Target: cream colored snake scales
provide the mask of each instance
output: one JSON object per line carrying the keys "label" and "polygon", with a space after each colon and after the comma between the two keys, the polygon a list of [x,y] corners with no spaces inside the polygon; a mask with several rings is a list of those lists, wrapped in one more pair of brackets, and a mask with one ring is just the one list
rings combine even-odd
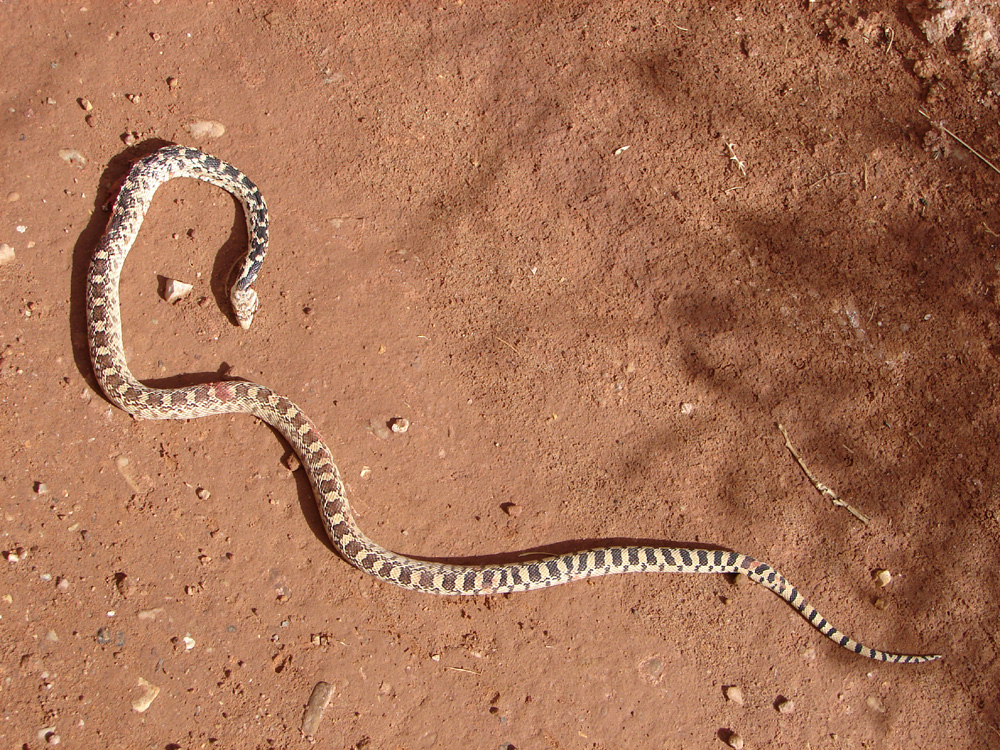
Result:
{"label": "cream colored snake scales", "polygon": [[817,612],[789,582],[770,566],[740,553],[716,550],[637,546],[619,546],[593,549],[526,562],[497,565],[456,565],[422,561],[394,553],[369,540],[359,529],[351,513],[339,472],[317,428],[295,404],[265,387],[249,382],[227,381],[173,389],[152,389],[137,381],[128,370],[123,347],[118,286],[121,270],[158,185],[179,175],[203,180],[229,191],[242,202],[247,222],[250,247],[230,294],[238,323],[248,328],[258,305],[256,293],[251,289],[265,255],[268,237],[267,208],[258,188],[236,168],[194,149],[170,145],[137,162],[123,183],[106,232],[98,245],[89,271],[87,305],[91,357],[97,379],[110,400],[136,418],[183,419],[241,411],[257,416],[279,431],[295,450],[309,476],[328,535],[339,554],[362,571],[407,589],[442,595],[482,595],[532,590],[602,575],[637,572],[742,574],[777,594],[795,608],[813,627],[839,645],[865,657],[886,662],[917,663],[938,659],[940,655],[902,655],[869,648],[839,631]]}

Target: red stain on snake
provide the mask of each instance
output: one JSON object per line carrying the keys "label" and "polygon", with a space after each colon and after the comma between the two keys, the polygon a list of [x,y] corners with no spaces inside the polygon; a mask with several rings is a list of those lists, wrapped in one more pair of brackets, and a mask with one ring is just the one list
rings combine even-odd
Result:
{"label": "red stain on snake", "polygon": [[219,401],[226,402],[231,401],[235,396],[234,390],[230,384],[226,383],[214,383],[206,386],[206,394],[210,397],[215,396]]}

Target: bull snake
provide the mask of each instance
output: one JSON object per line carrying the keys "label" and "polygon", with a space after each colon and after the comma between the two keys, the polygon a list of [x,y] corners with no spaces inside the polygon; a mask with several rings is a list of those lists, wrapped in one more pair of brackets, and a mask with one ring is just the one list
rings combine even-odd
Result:
{"label": "bull snake", "polygon": [[149,388],[134,378],[127,366],[121,330],[119,283],[122,267],[158,186],[175,176],[204,180],[233,194],[243,205],[250,245],[229,295],[237,322],[248,329],[259,304],[253,285],[267,250],[268,218],[265,201],[252,181],[233,166],[195,149],[168,145],[137,162],[126,177],[115,200],[108,226],[96,249],[89,270],[86,300],[90,354],[96,378],[110,401],[138,419],[185,419],[225,413],[250,413],[280,432],[299,456],[309,478],[327,534],[341,557],[366,573],[407,589],[439,595],[484,595],[534,590],[597,576],[637,572],[742,574],[783,598],[817,630],[843,648],[873,660],[897,663],[921,663],[938,659],[941,655],[903,655],[867,647],[835,628],[775,569],[746,555],[722,550],[644,546],[612,546],[547,557],[532,561],[490,565],[459,565],[419,560],[389,551],[369,539],[359,528],[352,515],[341,476],[318,429],[294,402],[259,384],[234,380],[170,389]]}

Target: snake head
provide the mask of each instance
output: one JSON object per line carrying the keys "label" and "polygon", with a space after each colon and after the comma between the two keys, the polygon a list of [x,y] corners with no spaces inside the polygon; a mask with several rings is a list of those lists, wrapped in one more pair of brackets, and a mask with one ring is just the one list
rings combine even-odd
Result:
{"label": "snake head", "polygon": [[244,330],[249,329],[252,323],[254,315],[259,307],[259,301],[258,296],[255,290],[251,288],[244,289],[242,290],[234,286],[231,291],[230,297],[233,310],[239,324]]}

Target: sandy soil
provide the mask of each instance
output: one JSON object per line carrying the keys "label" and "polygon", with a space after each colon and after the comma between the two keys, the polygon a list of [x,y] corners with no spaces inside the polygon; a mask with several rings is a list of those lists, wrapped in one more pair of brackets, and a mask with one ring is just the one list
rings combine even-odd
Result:
{"label": "sandy soil", "polygon": [[[996,620],[998,287],[998,176],[919,113],[921,109],[987,155],[1000,155],[990,16],[877,3],[691,3],[441,4],[136,2],[1,3],[0,238],[17,256],[0,269],[0,487],[3,509],[0,570],[0,739],[4,747],[287,748],[307,746],[299,725],[312,685],[324,679],[335,689],[314,741],[340,748],[721,748],[735,731],[749,748],[1000,747]],[[101,207],[132,160],[169,141],[199,146],[236,164],[259,184],[271,207],[272,247],[258,286],[264,306],[250,332],[229,321],[223,283],[246,238],[239,205],[216,187],[179,179],[159,192],[122,279],[126,342],[133,371],[152,384],[199,382],[225,372],[265,383],[297,401],[325,432],[367,533],[398,552],[462,559],[627,538],[725,546],[773,563],[835,624],[880,649],[946,654],[925,667],[875,664],[835,647],[772,593],[718,576],[616,576],[528,594],[444,600],[371,580],[336,557],[326,540],[305,478],[282,465],[288,449],[272,431],[248,417],[138,423],[103,399],[90,371],[83,313],[87,262],[108,218]],[[867,525],[819,494],[784,448],[780,422],[815,475],[871,519]],[[194,295],[171,307],[158,296],[162,276],[194,283]],[[185,127],[203,119],[225,125],[224,136],[196,139]],[[402,436],[383,431],[393,416],[412,423]],[[742,688],[744,705],[726,701],[726,686]],[[140,703],[149,683],[160,691],[144,712]],[[871,577],[880,568],[893,574],[881,591]]]}

